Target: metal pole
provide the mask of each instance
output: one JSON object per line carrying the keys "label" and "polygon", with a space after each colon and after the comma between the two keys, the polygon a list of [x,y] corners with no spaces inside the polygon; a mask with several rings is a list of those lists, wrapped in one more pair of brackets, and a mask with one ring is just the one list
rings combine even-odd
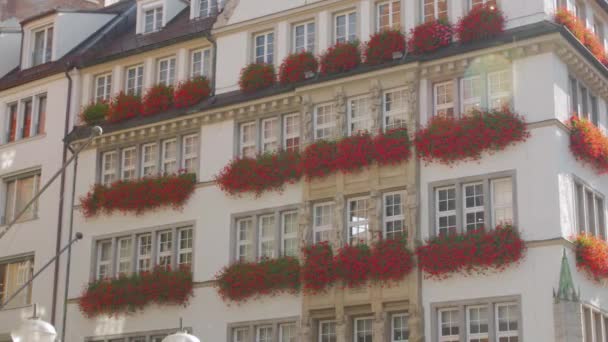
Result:
{"label": "metal pole", "polygon": [[[67,308],[69,285],[70,274],[71,260],[71,255],[72,249],[70,244],[67,251],[67,259],[65,281],[64,288],[64,298],[62,318],[62,323],[61,334],[63,341],[66,341],[66,336],[65,336],[67,321]],[[69,230],[68,234],[70,241],[72,238],[73,232],[74,210],[74,206],[76,190],[76,184],[78,163],[78,159],[77,154],[73,166],[72,195],[70,206],[70,213]],[[69,150],[74,153],[71,148],[68,146]]]}
{"label": "metal pole", "polygon": [[0,310],[2,309],[15,298],[18,294],[29,286],[37,276],[38,276],[47,268],[65,251],[74,243],[79,240],[83,237],[82,233],[77,232],[72,240],[68,244],[68,245],[61,249],[58,254],[57,254],[50,260],[41,268],[24,284],[9,297],[5,302],[0,305]]}
{"label": "metal pole", "polygon": [[77,156],[81,151],[89,145],[96,136],[101,135],[102,130],[99,126],[95,126],[92,130],[92,134],[85,143],[80,146],[74,153],[66,162],[47,182],[20,211],[13,219],[0,233],[0,240],[8,232],[21,217],[24,213],[28,211],[29,207],[33,205],[42,194],[43,192],[47,190],[50,186],[58,177],[64,173],[66,169],[69,165]]}

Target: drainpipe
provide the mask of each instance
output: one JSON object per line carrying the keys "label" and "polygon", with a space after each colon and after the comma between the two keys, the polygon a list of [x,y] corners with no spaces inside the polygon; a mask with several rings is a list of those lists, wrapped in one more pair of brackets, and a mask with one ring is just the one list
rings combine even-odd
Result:
{"label": "drainpipe", "polygon": [[208,32],[205,36],[206,39],[212,43],[213,56],[212,57],[212,65],[211,86],[211,97],[214,97],[216,94],[216,80],[217,72],[216,74],[217,64],[217,42],[210,32]]}
{"label": "drainpipe", "polygon": [[[62,172],[60,180],[60,186],[58,212],[56,247],[56,255],[61,249],[63,220],[64,200],[66,173]],[[64,136],[67,136],[69,132],[70,117],[70,113],[72,98],[73,81],[69,73],[74,67],[72,63],[68,62],[66,65],[65,75],[68,81],[68,91],[66,101],[66,106],[64,130]],[[59,256],[55,263],[54,272],[51,317],[50,323],[55,326],[57,302],[58,288],[60,265],[60,260]],[[64,142],[62,157],[62,165],[66,163],[68,150],[68,144]]]}

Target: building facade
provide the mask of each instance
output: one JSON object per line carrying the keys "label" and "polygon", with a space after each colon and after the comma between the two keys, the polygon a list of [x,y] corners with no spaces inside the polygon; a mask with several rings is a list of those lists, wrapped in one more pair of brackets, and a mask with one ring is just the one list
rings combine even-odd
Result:
{"label": "building facade", "polygon": [[[85,235],[72,249],[65,328],[61,323],[63,298],[47,291],[64,293],[65,258],[54,271],[46,271],[16,303],[0,310],[0,342],[30,311],[28,304],[39,303],[45,319],[54,321],[63,341],[158,341],[176,330],[180,316],[188,330],[203,340],[240,342],[293,341],[468,341],[606,341],[608,337],[608,294],[604,282],[592,278],[577,266],[575,236],[585,233],[606,241],[606,178],[570,152],[569,121],[574,112],[606,135],[608,131],[608,69],[573,34],[553,20],[558,8],[567,8],[606,47],[608,7],[604,1],[540,0],[303,1],[235,0],[220,1],[125,0],[91,13],[51,13],[22,23],[24,38],[19,68],[0,78],[0,131],[5,132],[0,148],[5,222],[61,164],[64,140],[72,149],[83,145],[92,126],[81,114],[90,104],[111,102],[118,97],[144,96],[158,84],[180,88],[183,82],[202,76],[209,80],[210,96],[191,106],[176,106],[126,119],[99,121],[104,132],[80,153],[76,173],[68,171],[64,187],[56,183],[38,202],[26,222],[19,223],[0,242],[0,299],[5,298],[57,250],[68,241],[68,218],[74,209],[73,228]],[[252,266],[293,257],[304,263],[308,247],[326,242],[336,256],[349,246],[374,246],[380,241],[400,238],[411,252],[437,238],[511,225],[526,243],[525,257],[507,267],[476,272],[472,269],[432,278],[415,256],[413,269],[397,280],[353,286],[335,284],[316,294],[305,289],[253,296],[246,301],[232,301],[219,291],[221,273],[230,265]],[[306,153],[310,148],[368,132],[375,138],[405,128],[411,141],[436,117],[464,118],[476,109],[517,112],[526,121],[529,135],[524,142],[455,163],[428,162],[413,155],[396,163],[373,163],[354,172],[331,172],[323,178],[302,176],[268,192],[230,194],[217,176],[234,160],[280,155],[280,151]],[[455,41],[435,53],[395,55],[390,62],[373,66],[364,64],[344,73],[310,75],[296,84],[278,84],[256,92],[241,91],[243,67],[261,62],[279,69],[287,56],[305,51],[320,56],[337,43],[366,42],[377,33],[392,28],[406,33],[423,23],[446,19],[455,24],[479,5],[500,9],[506,18],[504,33],[466,45]],[[150,304],[126,313],[83,307],[92,286],[102,279],[122,279],[158,269],[179,269],[185,267],[192,272],[192,297],[182,305]],[[179,204],[92,212],[86,201],[93,192],[182,172],[196,175],[191,196]],[[113,199],[93,197],[111,207],[130,195],[114,193]],[[137,295],[132,289],[120,294],[127,302]],[[156,200],[143,191],[140,198]]]}

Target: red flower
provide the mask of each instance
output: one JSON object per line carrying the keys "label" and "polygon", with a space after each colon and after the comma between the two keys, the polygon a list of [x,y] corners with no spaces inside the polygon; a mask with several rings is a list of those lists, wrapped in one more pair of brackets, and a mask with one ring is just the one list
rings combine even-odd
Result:
{"label": "red flower", "polygon": [[114,98],[112,100],[109,105],[107,121],[114,123],[122,121],[136,117],[141,114],[143,109],[140,97],[135,95],[127,94],[121,92]]}
{"label": "red flower", "polygon": [[505,22],[505,18],[502,11],[493,4],[489,3],[475,6],[465,17],[461,18],[455,29],[458,38],[462,43],[466,43],[478,40],[490,38],[500,34],[504,32]]}
{"label": "red flower", "polygon": [[375,281],[398,281],[411,272],[413,268],[413,256],[406,246],[406,239],[382,239],[374,244],[370,258],[370,278]]}
{"label": "red flower", "polygon": [[275,65],[262,63],[254,63],[242,68],[239,82],[240,90],[246,93],[250,93],[264,89],[273,86],[276,81],[276,76],[274,66]]}
{"label": "red flower", "polygon": [[371,36],[369,41],[367,42],[364,54],[366,64],[375,65],[394,60],[393,54],[398,52],[405,53],[405,36],[399,30],[384,30]]}
{"label": "red flower", "polygon": [[78,301],[80,310],[86,317],[91,318],[104,314],[111,316],[121,314],[131,314],[143,309],[148,305],[154,303],[162,305],[187,305],[193,294],[193,283],[192,274],[189,267],[185,266],[175,271],[168,269],[156,268],[151,272],[145,272],[128,275],[122,275],[117,278],[99,280],[89,283]]}
{"label": "red flower", "polygon": [[375,136],[373,140],[374,150],[374,158],[379,165],[394,165],[409,160],[411,153],[410,149],[411,145],[407,129],[403,128],[396,129],[390,130],[383,134],[379,134]]}
{"label": "red flower", "polygon": [[189,198],[194,191],[196,180],[196,175],[192,174],[175,175],[163,176],[138,180],[118,181],[110,185],[94,185],[91,191],[84,197],[80,199],[81,204],[83,211],[84,217],[92,217],[102,213],[110,214],[116,210],[126,213],[134,213],[138,215],[146,211],[166,206],[170,206],[176,209],[180,209]]}
{"label": "red flower", "polygon": [[204,100],[210,95],[211,89],[208,80],[204,77],[196,77],[180,83],[179,83],[176,88],[173,95],[173,101],[176,108],[184,108],[192,106]]}
{"label": "red flower", "polygon": [[523,258],[526,247],[517,230],[510,226],[498,226],[495,230],[487,232],[483,228],[462,234],[444,235],[429,240],[426,245],[418,247],[416,251],[419,267],[426,273],[428,278],[443,279],[458,271],[465,274],[482,273],[490,269],[500,271],[505,269],[510,265],[519,261]]}
{"label": "red flower", "polygon": [[511,112],[507,107],[503,109],[484,112],[476,110],[461,118],[438,116],[432,117],[427,126],[423,128],[416,133],[415,143],[418,157],[427,162],[439,161],[441,163],[449,165],[462,160],[479,160],[485,150],[491,152],[502,150],[512,144],[525,141],[530,135],[525,120],[518,115]]}
{"label": "red flower", "polygon": [[348,71],[355,68],[361,64],[361,54],[358,42],[347,42],[343,43],[338,43],[327,50],[320,58],[320,71],[322,75],[334,74]]}
{"label": "red flower", "polygon": [[173,100],[173,87],[160,84],[148,89],[143,99],[143,108],[142,115],[147,116],[154,115],[166,111],[171,108]]}
{"label": "red flower", "polygon": [[603,64],[608,66],[608,60],[602,43],[593,31],[586,27],[586,24],[582,21],[573,13],[566,8],[561,7],[557,10],[554,16],[554,20],[558,23],[566,27],[581,43],[585,45],[596,58]]}
{"label": "red flower", "polygon": [[302,174],[306,176],[308,180],[315,178],[321,178],[326,176],[333,172],[337,169],[335,161],[337,150],[336,143],[321,140],[310,145],[303,151],[300,168],[302,170]]}
{"label": "red flower", "polygon": [[335,281],[336,277],[334,270],[334,266],[333,253],[331,247],[328,243],[324,242],[311,246],[305,247],[303,251],[305,258],[303,266],[302,265],[301,275],[304,291],[311,294],[323,292]]}
{"label": "red flower", "polygon": [[371,253],[369,247],[364,244],[360,244],[356,245],[347,245],[341,248],[340,249],[334,259],[336,274],[337,279],[342,281],[345,286],[351,288],[357,287],[366,283],[369,278],[371,270],[370,265]]}
{"label": "red flower", "polygon": [[600,174],[608,173],[608,138],[603,134],[601,130],[588,120],[573,116],[568,123],[570,134],[570,149],[576,159],[589,164]]}
{"label": "red flower", "polygon": [[318,61],[312,53],[304,51],[299,53],[289,55],[284,60],[280,67],[279,78],[280,83],[284,85],[299,82],[305,80],[307,72],[316,73],[318,69]]}
{"label": "red flower", "polygon": [[410,37],[408,44],[408,51],[414,54],[420,54],[432,52],[442,47],[447,46],[452,42],[453,30],[449,22],[439,21],[432,21],[421,24],[411,30]]}
{"label": "red flower", "polygon": [[608,278],[608,243],[599,238],[589,235],[584,234],[577,236],[574,242],[577,262],[577,267],[585,272],[594,280],[599,281]]}

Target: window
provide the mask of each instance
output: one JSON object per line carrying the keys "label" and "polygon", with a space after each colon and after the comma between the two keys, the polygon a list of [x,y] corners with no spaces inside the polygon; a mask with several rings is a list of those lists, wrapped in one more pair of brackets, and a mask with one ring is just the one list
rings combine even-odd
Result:
{"label": "window", "polygon": [[135,146],[130,148],[126,148],[122,150],[122,160],[121,171],[122,169],[121,178],[123,180],[131,180],[136,178],[136,158],[137,154]]}
{"label": "window", "polygon": [[274,117],[276,118],[271,118],[262,120],[262,153],[269,153],[277,151],[278,147],[278,118]]}
{"label": "window", "polygon": [[22,139],[26,139],[43,133],[46,117],[47,94],[40,94],[39,95],[31,96],[24,98],[17,102],[12,103],[7,106],[6,129],[6,141],[7,143]]}
{"label": "window", "polygon": [[110,152],[106,152],[102,154],[102,184],[107,185],[112,183],[117,180],[118,155],[116,151],[112,151]]}
{"label": "window", "polygon": [[[435,313],[433,315],[433,323],[436,324],[437,330],[438,341],[443,342],[456,342],[460,341],[473,342],[485,342],[489,341],[504,342],[518,342],[520,339],[520,313],[519,315],[520,305],[517,300],[512,299],[508,301],[501,300],[497,301],[493,299],[478,299],[464,302],[458,305],[450,304],[450,307],[441,307],[441,304],[432,306]],[[464,330],[459,326],[464,323]]]}
{"label": "window", "polygon": [[279,327],[279,342],[296,342],[297,339],[296,326],[295,324],[281,324]]}
{"label": "window", "polygon": [[20,135],[22,139],[30,137],[32,126],[33,103],[31,98],[27,98],[29,99],[22,100],[22,112],[20,117],[20,121],[19,125],[21,130]]}
{"label": "window", "polygon": [[168,58],[159,60],[157,66],[158,73],[157,76],[157,83],[160,84],[170,86],[168,85],[173,85],[175,81],[175,76],[176,60],[173,56],[172,58]]}
{"label": "window", "polygon": [[8,106],[7,128],[6,139],[7,142],[12,142],[16,141],[17,133],[18,106],[18,103],[13,103]]}
{"label": "window", "polygon": [[604,46],[604,41],[605,37],[604,30],[604,24],[599,18],[595,17],[594,18],[593,30],[602,46]]}
{"label": "window", "polygon": [[591,234],[606,239],[606,234],[605,211],[604,199],[603,195],[595,191],[581,182],[575,180],[575,211],[577,215],[577,220],[578,232]]}
{"label": "window", "polygon": [[232,338],[232,342],[249,342],[248,335],[248,328],[239,328],[233,330]]}
{"label": "window", "polygon": [[158,149],[156,143],[151,143],[149,144],[144,144],[142,147],[142,164],[141,168],[142,172],[142,177],[148,177],[153,176],[157,174],[157,167]]}
{"label": "window", "polygon": [[359,97],[352,99],[348,100],[348,119],[349,135],[356,134],[362,132],[370,132],[372,128],[373,123],[373,119],[371,114],[370,101],[369,97],[365,96],[366,97]]}
{"label": "window", "polygon": [[336,126],[336,119],[335,106],[332,104],[326,104],[322,105],[317,105],[314,110],[314,136],[315,140],[327,139],[331,139],[333,137]]}
{"label": "window", "polygon": [[585,7],[584,2],[576,0],[578,1],[574,1],[574,10],[575,14],[581,21],[581,22],[585,24],[584,26],[586,27],[586,11]]}
{"label": "window", "polygon": [[[39,189],[40,181],[40,172],[35,172],[37,173],[20,176],[10,179],[5,180],[6,198],[4,223],[8,223],[14,220],[19,213],[26,208],[26,206],[33,198]],[[17,222],[20,222],[33,219],[37,217],[37,203],[34,203],[26,209]]]}
{"label": "window", "polygon": [[254,63],[261,63],[274,64],[274,32],[267,32],[260,34],[254,36]]}
{"label": "window", "polygon": [[161,29],[163,25],[163,6],[145,10],[144,15],[144,33],[148,33],[157,31]]}
{"label": "window", "polygon": [[283,122],[284,127],[283,128],[284,135],[283,138],[283,149],[287,151],[299,151],[300,135],[300,119],[298,114],[291,114],[285,116]]}
{"label": "window", "polygon": [[[0,262],[0,303],[4,303],[10,297],[20,288],[31,279],[33,272],[34,260],[33,255],[29,257],[2,262]],[[25,306],[31,304],[31,293],[32,289],[31,284],[22,291],[5,307],[5,309]]]}
{"label": "window", "polygon": [[569,84],[571,112],[573,113],[577,113],[579,112],[578,105],[579,107],[578,100],[578,85],[577,80],[571,77],[569,77]]}
{"label": "window", "polygon": [[256,126],[255,122],[245,123],[240,125],[240,155],[243,157],[248,157],[253,158],[256,154]]}
{"label": "window", "polygon": [[190,77],[196,77],[203,76],[207,78],[211,76],[211,49],[201,49],[199,50],[195,50],[191,52],[190,73]]}
{"label": "window", "polygon": [[111,96],[112,76],[110,73],[107,74],[95,76],[95,102],[101,102],[108,101]]}
{"label": "window", "polygon": [[193,253],[193,228],[182,228],[178,230],[178,258],[177,263],[179,266],[188,265],[192,265]]}
{"label": "window", "polygon": [[569,88],[571,109],[572,113],[588,120],[598,126],[599,113],[597,97],[590,92],[588,88],[571,76],[569,79],[570,84]]}
{"label": "window", "polygon": [[377,20],[376,25],[377,31],[389,30],[394,29],[399,30],[401,27],[401,4],[400,0],[395,1],[390,1],[386,2],[378,3],[376,8],[377,14]]}
{"label": "window", "polygon": [[182,160],[181,169],[182,169],[189,173],[196,173],[198,166],[198,135],[194,134],[192,135],[184,136],[182,140]]}
{"label": "window", "polygon": [[48,95],[45,94],[37,96],[37,103],[36,114],[34,118],[34,130],[32,135],[36,135],[43,134],[45,130],[46,113],[47,101],[47,96]]}
{"label": "window", "polygon": [[444,19],[448,19],[448,0],[423,0],[423,14],[424,22],[429,22],[435,20]]}
{"label": "window", "polygon": [[353,11],[351,12],[343,13],[335,15],[334,20],[335,30],[334,28],[335,40],[336,43],[352,42],[357,39],[357,13]]}
{"label": "window", "polygon": [[276,230],[275,223],[275,215],[266,215],[260,217],[259,222],[259,239],[258,237],[259,244],[258,248],[260,257],[260,259],[270,259],[275,257],[275,234]]}
{"label": "window", "polygon": [[152,262],[151,258],[152,258],[152,234],[144,234],[139,236],[138,237],[137,267],[138,272],[150,271]]}
{"label": "window", "polygon": [[252,261],[254,257],[253,252],[253,229],[254,231],[253,222],[251,219],[242,219],[237,221],[237,250],[236,261]]}
{"label": "window", "polygon": [[393,193],[388,193],[383,195],[383,213],[384,237],[388,239],[398,239],[406,235],[404,216],[404,192],[395,192]]}
{"label": "window", "polygon": [[320,321],[319,324],[319,342],[336,342],[337,340],[336,329],[336,322],[334,321]]}
{"label": "window", "polygon": [[177,172],[177,139],[169,139],[162,142],[162,172],[165,174],[172,174]]}
{"label": "window", "polygon": [[331,233],[333,229],[333,218],[334,206],[333,202],[327,202],[313,205],[313,242],[317,243],[331,240]]}
{"label": "window", "polygon": [[199,0],[199,17],[204,18],[215,15],[217,12],[217,0]]}
{"label": "window", "polygon": [[54,31],[53,26],[48,26],[32,32],[33,40],[32,52],[31,61],[31,66],[35,66],[46,63],[51,61],[53,52],[53,37]]}
{"label": "window", "polygon": [[443,309],[438,312],[439,322],[439,342],[458,342],[460,332],[458,314],[458,309]]}
{"label": "window", "polygon": [[471,0],[471,8],[472,8],[479,5],[488,4],[488,5],[496,7],[497,5],[496,0]]}
{"label": "window", "polygon": [[297,53],[305,51],[309,52],[314,53],[315,49],[315,24],[316,23],[312,22],[305,23],[294,25],[293,30],[293,52]]}
{"label": "window", "polygon": [[111,276],[112,271],[112,267],[111,265],[112,257],[111,253],[112,249],[112,241],[101,241],[97,243],[97,271],[96,275],[97,279],[103,279]]}
{"label": "window", "polygon": [[117,266],[118,274],[127,274],[131,273],[132,269],[132,261],[133,245],[131,237],[126,237],[118,239],[118,246],[117,253],[118,251],[117,260]]}
{"label": "window", "polygon": [[293,211],[289,212],[282,213],[281,227],[281,231],[282,243],[281,247],[282,255],[287,256],[297,257],[298,253],[298,240],[297,236],[298,232],[298,216],[297,211]]}
{"label": "window", "polygon": [[467,315],[466,319],[467,323],[467,342],[485,342],[489,340],[488,313],[488,306],[471,306],[467,308]]}
{"label": "window", "polygon": [[499,225],[514,225],[514,202],[513,177],[504,177],[483,177],[479,179],[454,183],[449,185],[439,186],[434,189],[435,221],[436,229],[434,233],[438,235],[453,234],[463,231],[469,231],[481,228],[493,228]]}
{"label": "window", "polygon": [[403,88],[398,90],[394,90],[388,91],[383,94],[383,127],[384,131],[406,127],[407,113],[407,91]]}
{"label": "window", "polygon": [[354,321],[354,329],[353,342],[372,342],[373,332],[373,318],[356,318]]}
{"label": "window", "polygon": [[173,231],[163,231],[158,234],[157,245],[157,249],[158,253],[157,258],[157,262],[158,266],[165,268],[171,267],[172,263],[172,257]]}
{"label": "window", "polygon": [[361,198],[356,198],[348,200],[347,216],[348,220],[348,242],[351,244],[356,244],[360,242],[365,243],[371,240],[369,225],[369,197],[363,197]]}
{"label": "window", "polygon": [[407,342],[409,338],[408,316],[404,312],[399,314],[393,314],[391,318],[391,337],[390,342]]}
{"label": "window", "polygon": [[458,114],[465,115],[473,110],[486,109],[495,110],[499,110],[505,107],[510,107],[512,103],[513,93],[512,75],[510,70],[506,69],[460,78],[458,82],[452,80],[433,84],[433,103],[435,115],[453,116]]}
{"label": "window", "polygon": [[272,326],[265,326],[261,327],[258,327],[256,331],[256,342],[272,342],[273,340],[273,331]]}
{"label": "window", "polygon": [[[172,334],[176,331],[174,330],[159,331],[155,329],[155,330],[150,332],[144,333],[141,332],[121,335],[119,337],[115,336],[109,337],[95,337],[99,339],[91,340],[87,339],[87,341],[96,342],[160,342],[166,337],[170,334]],[[185,329],[190,333],[192,333],[191,329]]]}
{"label": "window", "polygon": [[134,95],[141,96],[143,87],[143,65],[136,66],[127,68],[126,73],[126,82],[125,89],[126,93]]}

